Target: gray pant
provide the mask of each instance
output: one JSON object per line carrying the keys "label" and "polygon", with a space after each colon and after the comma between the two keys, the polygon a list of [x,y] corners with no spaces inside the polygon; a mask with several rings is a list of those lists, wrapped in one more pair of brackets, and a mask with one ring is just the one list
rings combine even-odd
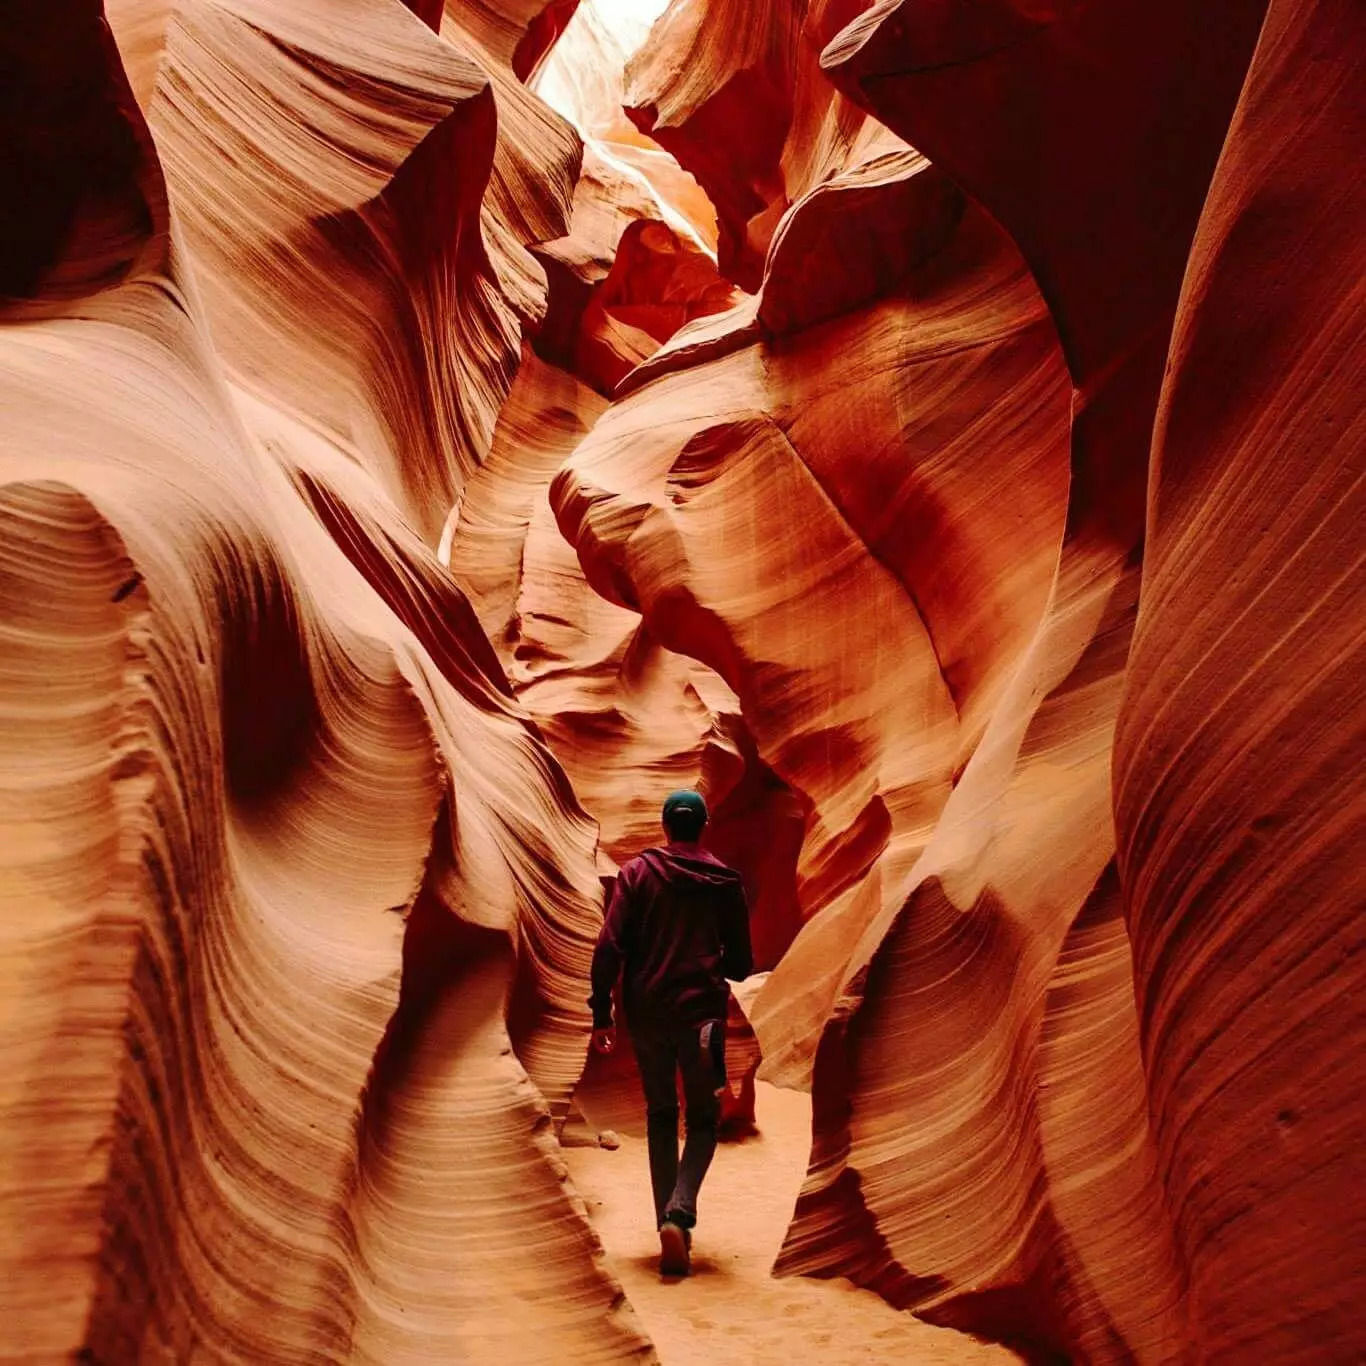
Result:
{"label": "gray pant", "polygon": [[[667,1028],[632,1029],[632,1039],[646,1100],[649,1161],[657,1225],[667,1217],[689,1230],[695,1225],[698,1193],[716,1148],[720,1105],[717,1093],[725,1084],[724,1041],[725,1021],[715,1020],[696,1025]],[[685,1101],[686,1137],[680,1161],[678,1138],[678,1077],[681,1073]]]}

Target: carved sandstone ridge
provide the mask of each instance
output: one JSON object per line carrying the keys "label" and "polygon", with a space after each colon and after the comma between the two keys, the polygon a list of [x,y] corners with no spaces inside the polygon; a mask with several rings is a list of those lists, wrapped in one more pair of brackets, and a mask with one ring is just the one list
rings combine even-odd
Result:
{"label": "carved sandstone ridge", "polygon": [[[386,424],[346,413],[354,447],[329,422],[327,389],[299,414],[301,362],[265,369],[264,350],[304,331],[276,315],[299,304],[243,275],[270,262],[283,237],[241,235],[247,224],[289,232],[292,186],[304,255],[334,249],[338,277],[361,240],[449,264],[452,241],[413,242],[403,213],[450,188],[421,150],[462,135],[487,98],[472,69],[398,6],[365,7],[370,41],[407,65],[401,82],[350,67],[333,135],[366,129],[365,153],[328,161],[330,143],[298,134],[338,92],[333,37],[298,6],[263,46],[263,12],[187,3],[171,17],[152,102],[157,149],[174,164],[168,220],[159,168],[115,55],[92,20],[67,14],[61,37],[79,55],[85,129],[104,119],[137,149],[102,199],[67,200],[65,247],[28,273],[10,315],[42,319],[0,329],[6,438],[2,475],[4,883],[5,1026],[3,1034],[6,1342],[30,1359],[238,1361],[637,1358],[647,1351],[567,1182],[550,1133],[580,1069],[587,1021],[580,988],[598,912],[592,835],[557,767],[514,702],[473,614],[383,488]],[[249,52],[260,70],[236,89],[302,99],[291,116],[255,125],[257,153],[290,170],[271,202],[239,182],[238,219],[186,165],[210,91],[224,99]],[[357,334],[320,291],[307,318],[322,351]],[[226,383],[209,335],[239,357],[257,356],[257,385]],[[51,48],[37,47],[29,71],[64,71]],[[122,204],[148,204],[132,238]]]}
{"label": "carved sandstone ridge", "polygon": [[719,230],[718,258],[721,272],[752,293],[758,289],[774,232],[792,204],[827,180],[888,146],[905,146],[886,126],[868,118],[819,71],[820,50],[861,8],[857,0],[821,0],[809,5],[788,0],[767,0],[743,5],[673,3],[627,69],[625,101],[628,115],[695,176],[716,207]]}
{"label": "carved sandstone ridge", "polygon": [[683,783],[708,793],[714,849],[747,874],[761,977],[736,1004],[728,1117],[753,1116],[753,1069],[813,1093],[811,1164],[774,1270],[850,1280],[927,1319],[1002,1341],[1040,1363],[1351,1362],[1362,1355],[1357,1076],[1361,1014],[1363,360],[1361,13],[1347,0],[676,1],[633,59],[592,0],[109,0],[109,30],[78,5],[31,6],[0,37],[6,192],[0,201],[0,1296],[7,1346],[27,1360],[296,1362],[615,1361],[651,1354],[565,1174],[556,1135],[575,1108],[600,1127],[640,1129],[628,1048],[585,1069],[587,956],[616,863],[657,836],[658,794]]}
{"label": "carved sandstone ridge", "polygon": [[[173,171],[168,181],[176,204],[185,203],[186,234],[217,351],[226,357],[243,422],[311,501],[349,556],[400,615],[431,635],[431,616],[452,613],[456,594],[397,515],[429,537],[487,443],[480,429],[507,395],[517,332],[545,309],[522,235],[560,231],[574,165],[575,134],[489,58],[492,77],[397,6],[357,3],[340,29],[334,8],[205,5],[193,0],[172,15],[151,108],[151,128]],[[467,612],[462,625],[480,670],[496,680],[499,670]],[[566,1097],[578,1064],[568,1053],[554,1067],[555,1104]],[[226,155],[234,169],[228,200],[214,165]],[[274,97],[274,121],[261,108],[262,84]],[[516,91],[495,109],[491,85]],[[530,160],[535,145],[546,152],[547,174]],[[527,902],[535,919],[545,914],[538,896]],[[484,52],[475,38],[462,38],[465,49]]]}
{"label": "carved sandstone ridge", "polygon": [[434,542],[447,509],[484,453],[516,366],[522,329],[544,314],[544,277],[524,244],[562,233],[580,153],[574,132],[492,62],[486,70],[465,54],[481,51],[470,41],[443,41],[395,8],[353,0],[348,8],[186,2],[169,15],[149,116],[196,268],[216,346],[234,382],[295,415],[368,466],[408,520]]}
{"label": "carved sandstone ridge", "polygon": [[[916,859],[947,796],[953,771],[970,749],[1038,619],[1057,551],[1065,493],[1065,388],[1060,357],[1037,294],[1010,246],[981,215],[971,214],[938,255],[908,277],[905,293],[770,345],[743,336],[723,354],[654,378],[611,407],[576,451],[551,492],[562,529],[575,541],[590,582],[615,601],[641,611],[653,637],[716,668],[737,693],[760,758],[809,808],[797,889],[813,951],[805,959],[800,940],[773,980],[791,972],[791,1008],[804,1013],[781,1043],[799,1077],[832,999],[843,956],[820,942],[818,925],[865,924]],[[1015,497],[999,521],[961,516],[984,511],[976,479],[1008,477]],[[984,415],[977,379],[996,399]]]}
{"label": "carved sandstone ridge", "polygon": [[[1186,1274],[1164,1204],[1163,1170],[1149,1133],[1137,1014],[1128,992],[1113,873],[1109,759],[1137,597],[1147,439],[1182,266],[1259,17],[1255,7],[1230,6],[1193,26],[1187,10],[1142,14],[1123,5],[1065,8],[1024,21],[1007,7],[973,7],[940,28],[941,12],[881,3],[862,16],[826,50],[825,69],[988,206],[1020,245],[1049,302],[1075,384],[1068,519],[1056,579],[1037,637],[971,757],[896,911],[871,925],[847,961],[849,970],[816,1057],[814,1163],[781,1263],[787,1269],[849,1274],[929,1318],[983,1332],[1031,1350],[1089,1360],[1179,1358],[1191,1339]],[[1155,62],[1207,60],[1205,80],[1178,82],[1186,104],[1163,99],[1129,39],[1140,30]],[[1068,1140],[1063,1114],[1109,1130],[1105,1160]],[[1091,1018],[1109,1020],[1104,1036],[1059,1016],[1084,1001]],[[1140,174],[1154,144],[1168,147],[1160,185]],[[959,1034],[950,1021],[961,1011],[989,1027]],[[1095,203],[1082,240],[1070,206]],[[1101,265],[1111,249],[1124,254],[1122,268]]]}
{"label": "carved sandstone ridge", "polygon": [[[792,872],[803,814],[796,800],[757,757],[729,688],[710,670],[655,643],[636,615],[594,594],[554,523],[546,495],[554,471],[607,405],[600,396],[690,318],[727,307],[734,295],[688,227],[635,171],[650,143],[605,104],[600,85],[619,90],[622,55],[591,4],[582,8],[536,84],[558,101],[588,141],[567,236],[536,249],[549,274],[549,308],[498,421],[489,455],[467,484],[443,535],[442,554],[469,592],[506,667],[514,690],[565,767],[579,798],[600,823],[599,861],[606,890],[619,862],[659,838],[658,795],[672,786],[701,786],[713,805],[712,843],[745,872],[754,895],[754,935],[759,964],[772,967],[798,928]],[[642,1122],[629,1050],[624,1045],[608,1067],[593,1059],[578,1103],[599,1126],[635,1132]],[[753,1069],[759,1057],[742,1012],[736,1012],[732,1118],[740,1128],[753,1120]],[[571,67],[579,38],[607,63]],[[658,182],[660,152],[654,148],[645,169]],[[569,82],[587,76],[598,84],[585,87]]]}
{"label": "carved sandstone ridge", "polygon": [[883,296],[914,288],[913,277],[952,237],[965,207],[963,196],[927,159],[871,120],[842,163],[828,166],[826,177],[789,206],[769,241],[759,293],[738,298],[728,309],[690,321],[620,381],[614,395],[621,398],[656,377],[731,353],[762,337],[773,340],[864,306]]}
{"label": "carved sandstone ridge", "polygon": [[1352,153],[1366,134],[1366,100],[1349,58],[1366,39],[1362,12],[1351,4],[1272,2],[1200,223],[1182,293],[1154,442],[1143,594],[1115,747],[1115,807],[1144,1049],[1166,1198],[1189,1277],[1199,1348],[1207,1361],[1346,1361],[1361,1353],[1361,1219],[1362,1148],[1353,1139],[1362,1019],[1363,793],[1363,521],[1366,441],[1361,379],[1366,358],[1366,294],[1361,267],[1366,196]]}

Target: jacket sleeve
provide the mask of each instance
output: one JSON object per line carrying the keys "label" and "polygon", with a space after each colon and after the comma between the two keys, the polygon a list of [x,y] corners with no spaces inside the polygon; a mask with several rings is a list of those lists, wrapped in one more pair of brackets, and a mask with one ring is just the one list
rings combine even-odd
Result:
{"label": "jacket sleeve", "polygon": [[722,969],[726,978],[735,981],[743,980],[751,974],[753,966],[748,907],[743,884],[737,881],[733,893],[727,897],[721,924],[722,938]]}
{"label": "jacket sleeve", "polygon": [[625,960],[630,903],[627,869],[623,869],[616,879],[592,961],[591,972],[591,993],[588,1002],[593,1014],[593,1028],[598,1029],[610,1028],[613,1023],[612,994]]}

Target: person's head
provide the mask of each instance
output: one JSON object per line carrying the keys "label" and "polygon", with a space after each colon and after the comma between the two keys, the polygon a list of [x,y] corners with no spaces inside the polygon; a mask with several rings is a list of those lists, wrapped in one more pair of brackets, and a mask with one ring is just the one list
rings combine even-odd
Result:
{"label": "person's head", "polygon": [[693,842],[699,839],[708,818],[706,805],[700,793],[692,790],[679,790],[670,794],[665,801],[662,813],[663,826],[670,840],[676,842]]}

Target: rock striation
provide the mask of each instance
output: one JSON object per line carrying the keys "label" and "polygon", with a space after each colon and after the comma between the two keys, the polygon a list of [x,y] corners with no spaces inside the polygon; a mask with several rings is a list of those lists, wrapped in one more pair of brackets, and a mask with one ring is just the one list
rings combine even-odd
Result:
{"label": "rock striation", "polygon": [[469,603],[424,544],[490,435],[535,304],[535,264],[516,236],[562,231],[579,147],[548,110],[535,176],[500,198],[519,156],[498,151],[490,76],[401,7],[188,3],[135,19],[153,70],[135,69],[145,122],[107,29],[83,6],[51,6],[5,38],[26,88],[6,109],[6,137],[21,149],[14,202],[35,205],[26,234],[6,228],[0,405],[5,421],[0,542],[3,877],[3,1302],[7,1348],[28,1360],[360,1361],[638,1359],[649,1348],[609,1275],[552,1137],[581,1069],[588,1020],[581,987],[600,910],[593,828],[507,681]]}
{"label": "rock striation", "polygon": [[[1358,896],[1330,870],[1349,855],[1364,803],[1337,763],[1359,767],[1361,739],[1349,726],[1354,648],[1331,614],[1362,605],[1361,568],[1342,540],[1362,467],[1349,348],[1321,342],[1318,393],[1280,387],[1324,408],[1331,442],[1319,451],[1241,427],[1266,399],[1226,379],[1234,340],[1195,302],[1203,233],[1233,239],[1222,298],[1257,288],[1249,241],[1284,250],[1286,226],[1263,228],[1268,151],[1228,170],[1263,60],[1263,109],[1245,144],[1267,148],[1294,81],[1293,49],[1345,38],[1345,13],[1313,6],[1262,30],[1263,7],[1235,3],[1203,11],[1104,6],[935,8],[881,2],[829,38],[818,65],[842,96],[905,140],[898,151],[866,158],[855,141],[803,196],[787,140],[814,15],[675,7],[635,69],[636,113],[714,195],[721,222],[721,265],[754,299],[684,330],[632,374],[552,488],[559,522],[600,594],[641,613],[662,642],[711,664],[733,687],[764,762],[810,807],[797,870],[803,929],[752,1007],[768,1077],[814,1088],[812,1168],[778,1270],[849,1276],[928,1318],[998,1338],[1046,1360],[1350,1357],[1356,1339],[1340,1309],[1353,1284],[1338,1251],[1294,1258],[1306,1309],[1275,1312],[1266,1279],[1237,1271],[1270,1237],[1271,1216],[1239,1216],[1250,1188],[1233,1127],[1254,1103],[1276,1117],[1257,1168],[1278,1209],[1345,1248],[1353,1216],[1316,1211],[1324,1186],[1277,1155],[1338,1066],[1321,1021],[1351,1030],[1349,949]],[[1220,907],[1260,875],[1236,841],[1296,820],[1325,824],[1325,903],[1297,890],[1251,940],[1287,956],[1330,937],[1303,981],[1315,1015],[1287,1037],[1323,1070],[1314,1078],[1242,1051],[1236,1028],[1260,994],[1253,951],[1225,948]],[[1272,703],[1270,652],[1293,621],[1320,634],[1304,679],[1324,688],[1323,809],[1287,749],[1263,748],[1293,815],[1263,814],[1229,767],[1226,794],[1191,810],[1218,749],[1204,708],[1238,668],[1266,670],[1265,734],[1290,748],[1311,742],[1308,722]],[[1284,507],[1294,486],[1327,523],[1316,536],[1285,513],[1285,594],[1267,619],[1257,575],[1226,585],[1260,496]],[[1321,238],[1303,254],[1303,297],[1363,248],[1345,197],[1296,170],[1300,144],[1287,136],[1283,175],[1327,211]],[[1229,440],[1277,452],[1255,496],[1207,444],[1221,403]],[[1299,138],[1341,149],[1360,109],[1332,79]],[[1190,602],[1152,646],[1157,683],[1128,654],[1153,592]],[[1266,359],[1304,346],[1304,316],[1269,301],[1262,324]],[[712,124],[741,102],[764,111],[743,154],[720,158]],[[1164,473],[1163,374],[1184,398],[1189,451]],[[1230,884],[1195,913],[1186,891],[1219,838]],[[1349,1147],[1331,1138],[1346,1109],[1324,1097],[1319,1157],[1347,1177]],[[1191,1118],[1200,1076],[1236,1080],[1241,1099]],[[1182,277],[1205,369],[1182,385]],[[1144,567],[1145,545],[1166,518],[1172,590]],[[1183,549],[1203,515],[1219,518],[1224,558]],[[1111,771],[1120,720],[1135,726],[1134,785]],[[1177,794],[1189,825],[1169,847],[1157,823]],[[1297,568],[1321,548],[1342,572],[1332,586]],[[1242,666],[1228,664],[1228,610],[1247,622]],[[1189,674],[1189,621],[1205,621],[1209,648]],[[1289,1002],[1263,1015],[1267,1052],[1283,1037]],[[1329,310],[1333,338],[1360,307],[1351,289]],[[1170,685],[1190,688],[1189,712],[1169,733]],[[836,276],[815,265],[826,242],[852,262]],[[1164,510],[1163,486],[1175,479],[1189,523]],[[1225,1245],[1222,1220],[1242,1217],[1250,1243]],[[1149,847],[1169,871],[1132,881]],[[1185,1025],[1188,996],[1211,1016],[1199,1031]],[[1192,485],[1229,509],[1202,515]]]}
{"label": "rock striation", "polygon": [[712,846],[746,875],[760,976],[733,1003],[727,1128],[751,1126],[757,1075],[813,1093],[811,1163],[775,1271],[853,1280],[899,1308],[1053,1362],[1351,1362],[1363,1352],[1356,1060],[1361,994],[1364,368],[1361,11],[1347,0],[1096,1],[674,0],[650,27],[603,0],[115,0],[26,6],[0,39],[5,195],[0,208],[0,1292],[8,1347],[26,1360],[290,1362],[643,1361],[653,1350],[610,1274],[556,1142],[565,1119],[641,1132],[629,1047],[587,1062],[587,964],[618,864],[656,837],[660,793],[696,784],[713,807]]}
{"label": "rock striation", "polygon": [[1181,295],[1153,444],[1143,590],[1114,748],[1116,824],[1155,1137],[1201,1349],[1209,1360],[1349,1360],[1362,1346],[1352,1307],[1360,1294],[1360,1208],[1346,1193],[1361,1188],[1361,1149],[1349,1138],[1356,1102],[1350,1042],[1361,1034],[1363,661],[1361,536],[1366,440],[1361,384],[1366,358],[1366,294],[1361,273],[1363,185],[1344,168],[1366,128],[1366,102],[1347,57],[1366,37],[1362,13],[1347,4],[1271,3],[1197,231]]}

